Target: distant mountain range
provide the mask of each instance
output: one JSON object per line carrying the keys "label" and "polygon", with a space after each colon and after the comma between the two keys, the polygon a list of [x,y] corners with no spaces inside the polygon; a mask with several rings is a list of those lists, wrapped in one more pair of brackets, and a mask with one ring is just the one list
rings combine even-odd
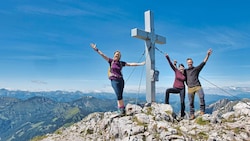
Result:
{"label": "distant mountain range", "polygon": [[[14,90],[0,89],[0,96],[3,97],[8,97],[15,98],[23,100],[25,100],[35,96],[41,97],[45,97],[58,102],[70,102],[86,96],[90,96],[102,99],[114,99],[116,98],[115,94],[111,93],[93,93],[95,92],[88,93],[84,93],[80,91],[71,92],[58,90],[59,91],[42,91],[36,92],[26,91]],[[230,93],[228,94],[223,93],[225,92],[219,91],[218,88],[216,93],[215,89],[211,89],[206,88],[205,93],[206,102],[213,102],[226,98],[232,100],[239,100],[243,98],[249,98],[250,93],[250,89],[243,87],[245,88],[230,88],[224,89]],[[145,94],[129,93],[124,93],[124,99],[132,99],[135,103],[137,99],[145,102]],[[156,93],[156,102],[164,102],[165,94],[163,93]],[[173,94],[170,97],[170,102],[173,101],[178,101],[179,99],[179,95]],[[188,98],[186,94],[186,101],[188,101]],[[237,90],[237,94],[235,94],[236,92]]]}
{"label": "distant mountain range", "polygon": [[[112,111],[116,110],[116,95],[109,93],[83,93],[79,91],[74,92],[60,91],[40,92],[18,91],[12,91],[5,89],[0,89],[0,140],[14,140],[12,141],[29,140],[35,136],[53,132],[59,128],[63,126],[68,126],[74,123],[79,121],[87,115],[91,113],[96,112]],[[250,94],[240,94],[233,96],[227,96],[219,95],[213,94],[215,95],[206,95],[205,100],[206,98],[207,110],[208,112],[212,112],[215,106],[209,107],[209,105],[223,99],[234,100],[239,100],[243,98],[250,98]],[[124,94],[125,103],[128,103],[142,105],[146,103],[145,98],[146,99],[144,94]],[[179,100],[179,95],[172,94],[170,97],[170,103],[173,108],[175,112],[179,112],[180,107]],[[165,94],[156,94],[156,103],[164,103]],[[195,108],[199,108],[198,96],[196,96],[196,102]],[[189,111],[188,100],[186,95],[186,111]]]}
{"label": "distant mountain range", "polygon": [[107,99],[99,99],[90,96],[86,96],[70,102],[58,102],[45,97],[40,97],[36,96],[23,100],[15,98],[0,96],[0,140],[26,141],[33,138],[34,136],[41,135],[52,132],[63,126],[68,126],[80,120],[87,115],[93,112],[100,111],[105,111],[116,110],[116,101],[111,101]]}

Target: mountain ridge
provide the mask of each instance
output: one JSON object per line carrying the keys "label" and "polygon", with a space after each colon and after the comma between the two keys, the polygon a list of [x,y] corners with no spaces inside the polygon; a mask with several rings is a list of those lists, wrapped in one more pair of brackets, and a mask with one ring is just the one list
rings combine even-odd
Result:
{"label": "mountain ridge", "polygon": [[153,103],[149,106],[141,107],[137,105],[129,104],[126,107],[127,116],[112,118],[114,113],[110,112],[98,113],[96,112],[89,115],[79,122],[78,122],[67,128],[61,128],[55,133],[46,135],[42,137],[38,137],[33,140],[40,141],[65,141],[72,140],[76,141],[87,140],[98,140],[102,141],[109,140],[113,141],[120,140],[132,141],[159,140],[184,141],[188,140],[229,141],[233,140],[242,141],[250,140],[250,100],[248,99],[245,101],[239,101],[233,105],[231,112],[220,113],[220,109],[215,111],[211,114],[199,115],[199,112],[196,112],[196,120],[189,120],[187,116],[184,120],[178,121],[173,115],[173,110],[171,106],[167,104],[163,104]]}
{"label": "mountain ridge", "polygon": [[[86,116],[91,113],[95,112],[116,111],[116,98],[114,94],[84,94],[80,92],[69,92],[69,94],[64,91],[56,91],[56,93],[50,92],[27,92],[27,96],[25,91],[9,91],[5,89],[0,89],[0,138],[3,140],[25,140],[33,138],[35,136],[41,135],[52,132],[63,126],[66,127],[74,123],[79,121]],[[124,94],[124,100],[126,104],[145,105],[145,95],[141,94]],[[170,95],[170,103],[175,113],[179,112],[179,95]],[[209,105],[218,100],[218,99],[229,98],[229,100],[234,100],[234,97],[229,97],[214,95],[206,95],[206,104]],[[164,94],[156,94],[157,103],[163,103],[164,99]],[[210,107],[210,111],[209,112],[209,106],[207,110],[210,114],[214,109],[214,107]],[[186,98],[186,111],[188,111],[188,102]],[[199,102],[196,101],[195,106],[197,109],[199,106]],[[237,96],[240,97],[250,96],[248,95],[242,94],[242,96]]]}

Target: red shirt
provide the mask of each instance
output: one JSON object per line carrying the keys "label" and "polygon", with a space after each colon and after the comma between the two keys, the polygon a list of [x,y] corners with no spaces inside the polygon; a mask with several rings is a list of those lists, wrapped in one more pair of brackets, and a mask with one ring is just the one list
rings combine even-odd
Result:
{"label": "red shirt", "polygon": [[185,75],[179,70],[174,66],[170,60],[169,56],[166,56],[167,59],[172,69],[174,70],[175,74],[175,78],[174,82],[173,87],[176,88],[182,89],[185,88],[184,82],[186,79]]}

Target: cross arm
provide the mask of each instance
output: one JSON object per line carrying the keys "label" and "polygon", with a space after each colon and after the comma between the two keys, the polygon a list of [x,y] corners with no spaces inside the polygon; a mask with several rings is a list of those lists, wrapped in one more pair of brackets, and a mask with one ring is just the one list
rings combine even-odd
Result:
{"label": "cross arm", "polygon": [[139,29],[137,28],[135,28],[131,30],[131,36],[134,37],[139,38],[145,40],[150,40],[150,39],[154,41],[158,44],[165,44],[166,42],[166,38],[162,36],[153,34]]}
{"label": "cross arm", "polygon": [[139,38],[145,40],[149,40],[148,36],[148,32],[146,32],[137,28],[135,28],[131,30],[131,36],[134,37]]}
{"label": "cross arm", "polygon": [[156,40],[154,41],[158,44],[165,44],[166,42],[166,38],[162,36],[158,35],[156,35]]}

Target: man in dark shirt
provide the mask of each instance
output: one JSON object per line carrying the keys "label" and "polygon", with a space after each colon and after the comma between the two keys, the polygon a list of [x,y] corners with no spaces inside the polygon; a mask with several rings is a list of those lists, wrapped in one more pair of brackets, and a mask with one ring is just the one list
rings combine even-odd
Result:
{"label": "man in dark shirt", "polygon": [[195,118],[194,113],[194,99],[195,93],[198,93],[200,101],[200,115],[203,115],[205,112],[205,105],[204,94],[203,90],[201,86],[201,84],[198,78],[200,72],[206,63],[210,55],[211,55],[212,51],[210,48],[207,52],[207,54],[204,60],[201,64],[196,67],[193,66],[193,62],[191,58],[188,58],[187,61],[188,69],[185,69],[186,79],[187,79],[186,81],[188,88],[188,94],[190,105],[190,118],[191,120]]}

